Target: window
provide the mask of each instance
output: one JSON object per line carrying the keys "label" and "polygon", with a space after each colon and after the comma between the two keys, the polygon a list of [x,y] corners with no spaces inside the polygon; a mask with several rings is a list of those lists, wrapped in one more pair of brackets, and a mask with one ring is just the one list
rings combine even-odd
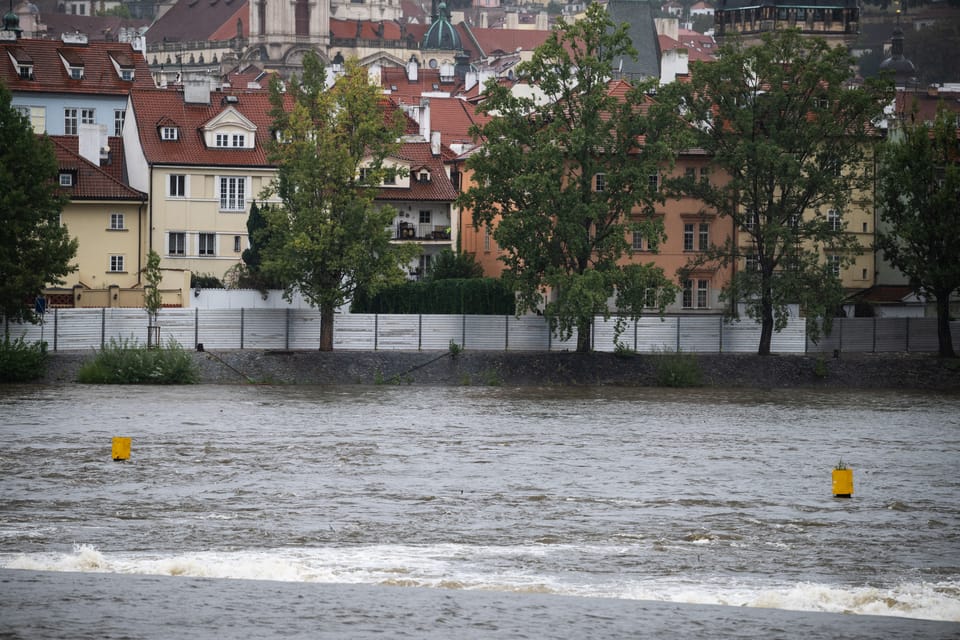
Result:
{"label": "window", "polygon": [[361,167],[359,170],[359,183],[367,183],[370,177],[370,169],[367,167]]}
{"label": "window", "polygon": [[694,251],[694,224],[690,223],[684,223],[683,240],[683,251]]}
{"label": "window", "polygon": [[82,80],[84,73],[84,68],[81,66],[71,66],[69,69],[71,79],[78,80]]}
{"label": "window", "polygon": [[605,189],[605,173],[598,173],[595,177],[595,192],[603,192]]}
{"label": "window", "polygon": [[242,250],[241,240],[241,236],[235,234],[234,239],[234,249],[233,249],[235,253],[240,253]]}
{"label": "window", "polygon": [[429,254],[424,254],[419,257],[418,265],[419,269],[419,273],[421,276],[426,276],[431,270],[432,265],[431,260],[432,256]]}
{"label": "window", "polygon": [[219,133],[215,135],[215,146],[219,148],[241,148],[245,146],[245,134],[229,134]]}
{"label": "window", "polygon": [[632,232],[632,249],[635,251],[643,251],[643,235],[637,231]]}
{"label": "window", "polygon": [[124,213],[110,213],[110,230],[122,230],[125,228],[124,223]]}
{"label": "window", "polygon": [[232,137],[232,146],[240,148],[245,146],[245,134],[234,134]]}
{"label": "window", "polygon": [[710,171],[709,167],[701,167],[700,172],[700,178],[701,182],[709,182],[710,176]]}
{"label": "window", "polygon": [[64,135],[77,135],[78,131],[78,110],[75,108],[64,108]]}
{"label": "window", "polygon": [[745,260],[745,271],[752,272],[759,271],[760,267],[759,260],[757,254],[747,254]]}
{"label": "window", "polygon": [[396,185],[396,172],[389,172],[384,176],[383,183],[385,185]]}
{"label": "window", "polygon": [[709,224],[700,222],[698,232],[698,251],[706,251],[709,246]]}
{"label": "window", "polygon": [[123,127],[125,120],[125,110],[116,109],[118,110],[114,110],[114,136],[122,136]]}
{"label": "window", "polygon": [[491,241],[490,243],[491,238],[489,229],[485,227],[484,231],[483,242],[483,247],[484,251],[489,252],[491,249]]}
{"label": "window", "polygon": [[81,109],[80,116],[80,122],[83,124],[95,124],[95,109]]}
{"label": "window", "polygon": [[421,210],[419,213],[419,222],[422,224],[431,224],[431,211],[427,210]]}
{"label": "window", "polygon": [[690,180],[695,180],[696,174],[696,169],[693,167],[687,167],[685,170],[685,178],[689,179]]}
{"label": "window", "polygon": [[200,233],[198,237],[198,254],[201,256],[215,256],[215,234],[211,233]]}
{"label": "window", "polygon": [[46,132],[45,123],[45,107],[27,106],[15,106],[14,108],[23,116],[28,119],[33,129],[34,133],[41,134]]}
{"label": "window", "polygon": [[179,136],[179,131],[177,127],[169,126],[165,126],[161,128],[161,139],[165,141],[174,141],[178,140]]}
{"label": "window", "polygon": [[109,272],[124,272],[124,256],[120,255],[110,255],[110,265]]}
{"label": "window", "polygon": [[759,214],[754,211],[748,211],[745,216],[744,223],[744,227],[747,231],[752,232],[756,227],[759,223]]}
{"label": "window", "polygon": [[186,197],[186,175],[171,174],[169,177],[169,184],[168,197]]}
{"label": "window", "polygon": [[73,174],[69,172],[63,172],[59,174],[59,185],[62,187],[73,187]]}
{"label": "window", "polygon": [[171,232],[168,237],[168,255],[175,256],[183,256],[186,252],[186,234],[182,232]]}
{"label": "window", "polygon": [[684,281],[682,299],[682,306],[685,308],[707,308],[709,296],[709,281],[704,279],[689,279]]}
{"label": "window", "polygon": [[842,217],[840,212],[836,209],[829,209],[827,213],[827,219],[831,230],[837,232],[842,230]]}
{"label": "window", "polygon": [[220,210],[242,211],[245,210],[245,178],[241,177],[221,177],[219,182],[220,186]]}
{"label": "window", "polygon": [[215,139],[215,147],[227,147],[229,143],[229,134],[216,134]]}
{"label": "window", "polygon": [[134,70],[125,68],[120,70],[120,76],[122,80],[127,81],[132,81],[134,78]]}
{"label": "window", "polygon": [[659,186],[659,174],[653,174],[648,177],[649,187],[652,192],[658,191]]}
{"label": "window", "polygon": [[832,255],[827,255],[827,262],[828,268],[830,272],[833,276],[839,277],[841,268],[841,257],[838,255]]}
{"label": "window", "polygon": [[33,66],[26,64],[20,64],[18,68],[18,74],[20,79],[27,80],[34,80]]}

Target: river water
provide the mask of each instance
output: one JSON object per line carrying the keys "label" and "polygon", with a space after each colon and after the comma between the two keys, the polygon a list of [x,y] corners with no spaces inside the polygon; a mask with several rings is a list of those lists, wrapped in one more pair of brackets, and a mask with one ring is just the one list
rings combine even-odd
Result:
{"label": "river water", "polygon": [[[126,387],[68,385],[0,387],[0,636],[85,638],[492,637],[541,638],[663,637],[932,638],[960,638],[960,396],[907,392],[706,390],[380,386],[246,386]],[[855,493],[851,500],[832,497],[831,470],[840,459],[854,469]],[[112,436],[132,437],[132,457],[123,463],[110,460]]]}

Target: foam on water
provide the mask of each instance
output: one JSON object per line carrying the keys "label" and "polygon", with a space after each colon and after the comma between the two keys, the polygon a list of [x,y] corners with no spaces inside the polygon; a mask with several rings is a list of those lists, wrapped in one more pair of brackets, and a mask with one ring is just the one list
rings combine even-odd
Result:
{"label": "foam on water", "polygon": [[528,555],[544,551],[541,547],[482,548],[451,544],[423,547],[404,545],[378,545],[341,548],[310,548],[191,553],[175,555],[104,553],[90,545],[78,544],[69,553],[43,553],[0,556],[1,568],[43,571],[159,575],[317,583],[368,584],[447,589],[471,589],[672,602],[687,604],[709,604],[802,611],[892,616],[953,622],[960,622],[960,582],[904,582],[881,586],[863,586],[811,583],[788,584],[716,578],[706,582],[692,582],[674,578],[610,581],[599,577],[597,582],[585,583],[582,576],[553,576],[521,571],[515,566],[493,575],[468,559],[477,554],[486,557]]}

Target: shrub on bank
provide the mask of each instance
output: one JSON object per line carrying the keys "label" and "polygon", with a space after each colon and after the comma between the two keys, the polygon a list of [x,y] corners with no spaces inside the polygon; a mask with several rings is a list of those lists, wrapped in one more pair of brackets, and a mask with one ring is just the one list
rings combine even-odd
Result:
{"label": "shrub on bank", "polygon": [[656,381],[658,386],[671,387],[697,387],[702,386],[702,371],[696,356],[679,352],[677,353],[665,353],[657,356],[656,371]]}
{"label": "shrub on bank", "polygon": [[47,342],[25,343],[22,337],[12,341],[6,335],[0,345],[0,383],[10,383],[27,382],[39,379],[45,375],[48,359]]}
{"label": "shrub on bank", "polygon": [[136,343],[111,339],[110,343],[98,352],[93,359],[84,363],[78,372],[78,381],[82,383],[97,384],[194,384],[200,381],[200,371],[190,356],[179,344],[171,340],[165,348],[149,349]]}

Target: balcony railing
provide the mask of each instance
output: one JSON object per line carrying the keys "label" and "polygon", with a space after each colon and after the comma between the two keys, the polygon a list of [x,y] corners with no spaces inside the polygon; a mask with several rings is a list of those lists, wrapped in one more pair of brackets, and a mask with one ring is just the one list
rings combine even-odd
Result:
{"label": "balcony railing", "polygon": [[450,227],[446,225],[439,225],[424,223],[400,222],[395,226],[395,239],[400,240],[431,241],[449,241],[451,237]]}

